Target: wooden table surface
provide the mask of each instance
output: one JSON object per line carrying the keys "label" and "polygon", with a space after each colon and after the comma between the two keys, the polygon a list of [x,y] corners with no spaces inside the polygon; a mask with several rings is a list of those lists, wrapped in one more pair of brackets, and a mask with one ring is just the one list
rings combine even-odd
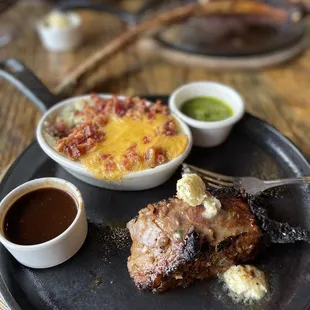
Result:
{"label": "wooden table surface", "polygon": [[[310,48],[302,56],[283,65],[259,72],[212,72],[204,69],[175,66],[161,60],[147,60],[139,55],[136,49],[132,47],[114,58],[103,68],[100,74],[105,75],[110,72],[113,77],[96,86],[97,91],[125,94],[168,94],[179,86],[190,81],[205,80],[211,80],[221,82],[236,88],[244,97],[247,111],[267,121],[289,138],[310,158],[310,89],[309,85],[310,75]],[[120,22],[114,17],[101,13],[82,12],[84,23],[85,42],[79,50],[73,53],[53,54],[44,50],[35,32],[35,21],[49,10],[48,6],[27,0],[19,3],[0,18],[0,22],[14,23],[18,30],[16,39],[8,45],[0,48],[0,58],[13,57],[21,60],[34,71],[51,90],[60,82],[63,76],[100,46],[106,43],[125,29],[125,25]],[[34,138],[36,126],[41,116],[40,111],[27,99],[6,81],[0,79],[0,174],[4,174],[7,168]],[[136,5],[138,1],[128,1],[124,4]],[[86,90],[90,90],[87,85]]]}

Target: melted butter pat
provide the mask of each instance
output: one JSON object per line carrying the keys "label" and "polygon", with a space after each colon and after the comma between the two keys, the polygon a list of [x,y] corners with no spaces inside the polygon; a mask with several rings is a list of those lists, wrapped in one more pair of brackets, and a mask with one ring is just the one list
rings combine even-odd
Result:
{"label": "melted butter pat", "polygon": [[221,207],[221,202],[217,198],[213,196],[206,190],[206,186],[201,177],[195,174],[183,174],[182,178],[177,182],[177,197],[187,203],[191,206],[195,206],[203,204],[205,209],[202,213],[202,216],[207,219],[210,219],[216,216]]}
{"label": "melted butter pat", "polygon": [[229,290],[233,293],[232,297],[246,301],[253,300],[260,300],[268,291],[268,285],[266,277],[263,271],[260,270],[251,265],[239,265],[230,267],[227,271],[223,273],[223,278]]}
{"label": "melted butter pat", "polygon": [[[178,134],[174,136],[165,136],[157,132],[170,120],[174,118],[172,116],[160,114],[156,114],[155,120],[150,120],[145,117],[140,120],[135,120],[130,117],[112,117],[104,128],[106,134],[103,141],[99,143],[88,153],[82,156],[80,160],[83,166],[98,179],[115,180],[121,179],[125,174],[150,168],[144,160],[143,156],[150,147],[158,147],[166,151],[169,161],[181,155],[185,150],[188,143],[188,137],[184,134]],[[142,161],[135,165],[131,171],[126,170],[121,164],[122,159],[127,150],[137,143],[135,152],[142,157]],[[106,154],[111,154],[116,167],[110,171],[106,169],[106,160],[102,161],[102,156]],[[142,141],[146,136],[150,138],[150,142],[146,144]]]}

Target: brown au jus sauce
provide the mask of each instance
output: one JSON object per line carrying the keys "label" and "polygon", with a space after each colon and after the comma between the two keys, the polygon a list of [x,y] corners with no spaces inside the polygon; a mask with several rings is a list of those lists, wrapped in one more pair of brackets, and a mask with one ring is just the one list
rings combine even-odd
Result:
{"label": "brown au jus sauce", "polygon": [[65,231],[71,224],[74,220],[77,214],[77,204],[74,198],[67,192],[54,188],[41,188],[28,193],[24,195],[14,202],[7,212],[4,218],[4,233],[6,238],[13,243],[21,245],[34,245],[48,241],[56,237]]}

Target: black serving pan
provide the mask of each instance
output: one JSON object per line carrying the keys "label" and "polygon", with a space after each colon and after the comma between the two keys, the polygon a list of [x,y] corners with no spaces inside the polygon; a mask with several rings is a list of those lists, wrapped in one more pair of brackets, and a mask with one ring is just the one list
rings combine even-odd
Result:
{"label": "black serving pan", "polygon": [[61,99],[52,94],[49,90],[38,78],[34,73],[21,62],[19,60],[12,58],[0,60],[0,76],[6,79],[28,97],[42,112],[46,112],[52,106],[61,101]]}
{"label": "black serving pan", "polygon": [[[160,295],[140,291],[135,287],[128,274],[126,263],[130,247],[130,242],[124,225],[148,203],[172,196],[175,192],[176,181],[181,175],[180,170],[166,183],[154,189],[137,192],[118,192],[91,186],[76,179],[44,154],[35,141],[24,151],[10,168],[0,185],[0,199],[17,186],[34,178],[55,176],[68,180],[79,188],[84,198],[89,226],[88,236],[81,250],[70,260],[54,268],[37,270],[22,266],[0,244],[0,289],[11,310],[39,310],[132,309],[157,309],[244,309],[245,305],[234,303],[222,289],[222,284],[216,279],[198,281],[189,288],[176,290]],[[246,113],[244,118],[237,124],[226,142],[220,146],[210,149],[194,147],[187,160],[189,163],[221,173],[231,175],[245,175],[256,176],[264,179],[310,175],[310,166],[295,146],[275,129],[264,122]],[[293,310],[306,309],[310,306],[310,245],[303,243],[281,245],[273,245],[258,257],[254,263],[267,273],[270,285],[270,292],[265,300],[251,306],[257,309]],[[297,185],[271,190],[264,196],[271,217],[310,229],[310,187]],[[21,64],[15,60],[3,62],[0,74],[15,84],[44,111],[60,100],[48,91],[40,81],[36,78]],[[146,96],[150,100],[161,99],[166,102],[167,96]]]}

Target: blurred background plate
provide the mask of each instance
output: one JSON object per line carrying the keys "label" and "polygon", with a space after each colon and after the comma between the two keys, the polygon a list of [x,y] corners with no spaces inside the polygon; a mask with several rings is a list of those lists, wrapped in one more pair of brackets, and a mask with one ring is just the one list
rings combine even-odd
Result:
{"label": "blurred background plate", "polygon": [[285,49],[297,44],[303,37],[305,33],[305,26],[303,22],[297,23],[288,23],[278,24],[273,22],[269,19],[258,17],[251,15],[240,16],[236,15],[231,15],[227,16],[215,16],[200,18],[191,18],[187,23],[171,26],[159,33],[156,37],[159,41],[169,47],[185,52],[194,53],[201,55],[235,57],[259,55]]}

